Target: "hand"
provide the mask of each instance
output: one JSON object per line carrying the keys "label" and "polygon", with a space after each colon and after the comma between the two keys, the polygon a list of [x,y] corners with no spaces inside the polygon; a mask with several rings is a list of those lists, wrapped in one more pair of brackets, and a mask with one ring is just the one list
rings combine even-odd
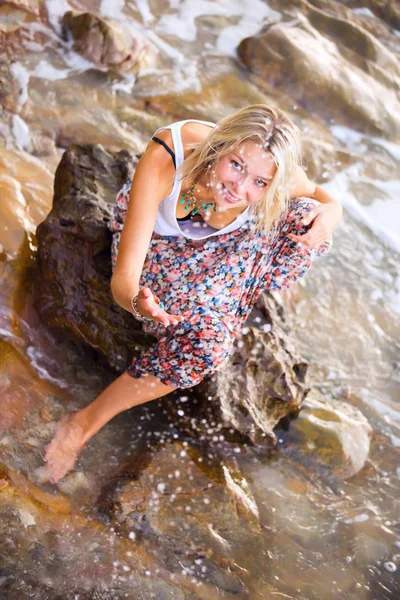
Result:
{"label": "hand", "polygon": [[300,222],[301,225],[308,225],[312,222],[312,227],[303,235],[288,234],[288,237],[295,242],[300,243],[309,248],[317,248],[323,243],[329,240],[332,233],[339,223],[343,211],[341,205],[336,203],[330,203],[320,204],[309,212]]}
{"label": "hand", "polygon": [[147,286],[139,290],[136,302],[137,307],[142,316],[152,320],[152,321],[161,323],[166,327],[170,325],[175,325],[183,321],[183,316],[169,314],[164,310],[160,306],[156,301],[152,292]]}

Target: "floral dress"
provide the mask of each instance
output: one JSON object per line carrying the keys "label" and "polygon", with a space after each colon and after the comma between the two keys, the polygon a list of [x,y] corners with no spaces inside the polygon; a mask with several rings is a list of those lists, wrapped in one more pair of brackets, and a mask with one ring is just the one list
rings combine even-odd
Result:
{"label": "floral dress", "polygon": [[[157,377],[163,384],[176,388],[187,388],[198,384],[205,376],[214,372],[228,357],[234,341],[261,292],[265,290],[283,290],[305,275],[315,258],[328,252],[332,244],[331,240],[314,249],[303,247],[288,238],[287,233],[302,235],[309,227],[300,224],[300,220],[319,203],[307,198],[295,198],[282,216],[276,231],[272,237],[253,230],[249,221],[235,231],[199,240],[191,240],[183,236],[163,236],[153,232],[140,279],[140,287],[148,286],[164,305],[167,312],[183,315],[184,320],[178,324],[166,327],[161,324],[142,320],[144,330],[157,337],[157,342],[134,358],[126,372],[136,378],[151,374]],[[113,216],[107,225],[113,233],[112,250],[112,264],[115,268],[121,233],[128,209],[130,186],[129,180],[118,193]]]}

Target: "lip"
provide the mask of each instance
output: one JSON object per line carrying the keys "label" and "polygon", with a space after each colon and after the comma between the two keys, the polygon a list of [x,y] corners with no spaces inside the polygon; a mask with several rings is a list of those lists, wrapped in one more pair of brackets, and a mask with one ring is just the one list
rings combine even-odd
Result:
{"label": "lip", "polygon": [[241,199],[236,197],[231,194],[224,184],[223,185],[223,191],[225,198],[225,200],[231,204],[235,204],[241,201]]}

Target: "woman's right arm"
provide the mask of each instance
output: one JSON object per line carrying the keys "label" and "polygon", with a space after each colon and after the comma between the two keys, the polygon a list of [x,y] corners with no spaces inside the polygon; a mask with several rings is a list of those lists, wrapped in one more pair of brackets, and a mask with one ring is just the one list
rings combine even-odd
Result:
{"label": "woman's right arm", "polygon": [[138,293],[140,277],[154,227],[159,206],[161,200],[169,194],[175,171],[171,158],[167,152],[158,144],[151,142],[138,163],[131,186],[129,206],[119,245],[117,261],[111,283],[112,294],[116,302],[126,310],[131,311],[131,298]]}

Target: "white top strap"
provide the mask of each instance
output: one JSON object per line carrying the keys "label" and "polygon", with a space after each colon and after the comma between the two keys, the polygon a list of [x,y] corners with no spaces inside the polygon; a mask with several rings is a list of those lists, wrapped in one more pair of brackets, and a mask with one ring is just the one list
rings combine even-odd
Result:
{"label": "white top strap", "polygon": [[173,143],[176,163],[177,168],[181,165],[184,159],[184,151],[182,141],[181,133],[181,129],[183,125],[189,122],[194,122],[210,126],[211,127],[215,127],[215,123],[209,122],[193,119],[186,119],[188,120],[183,120],[158,129],[154,134],[155,135],[162,130],[169,129],[171,133]]}

